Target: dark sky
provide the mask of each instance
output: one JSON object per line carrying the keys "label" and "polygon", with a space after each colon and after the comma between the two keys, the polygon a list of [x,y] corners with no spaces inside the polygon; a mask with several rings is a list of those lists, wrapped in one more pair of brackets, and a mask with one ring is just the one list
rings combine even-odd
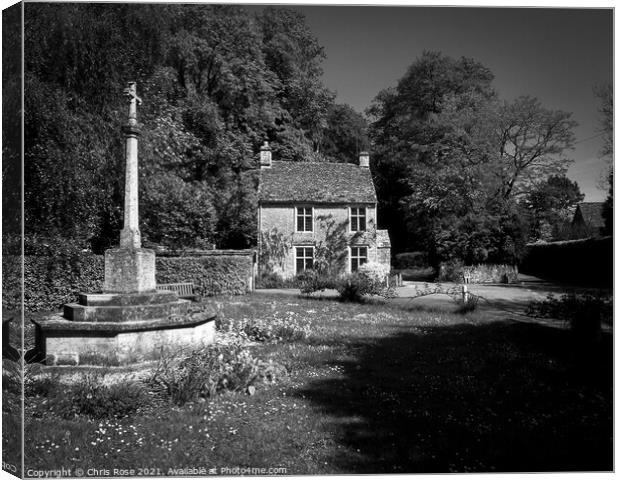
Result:
{"label": "dark sky", "polygon": [[600,137],[586,140],[598,133],[598,104],[593,92],[593,86],[613,81],[613,18],[611,9],[538,9],[514,8],[327,6],[290,6],[305,15],[309,25],[325,49],[324,80],[327,87],[338,92],[337,101],[347,103],[359,111],[365,110],[379,91],[396,84],[411,63],[425,50],[438,50],[453,57],[466,56],[480,61],[495,74],[495,86],[501,98],[510,99],[526,94],[538,97],[546,107],[572,112],[579,125],[575,132],[579,142],[570,156],[576,161],[567,174],[578,182],[588,201],[604,200],[606,192],[598,187],[606,163],[596,157],[602,145]]}

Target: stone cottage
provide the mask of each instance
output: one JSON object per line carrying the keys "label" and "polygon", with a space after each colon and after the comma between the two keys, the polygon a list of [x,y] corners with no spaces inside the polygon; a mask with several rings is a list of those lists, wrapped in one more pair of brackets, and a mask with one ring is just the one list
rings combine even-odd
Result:
{"label": "stone cottage", "polygon": [[364,263],[370,261],[390,265],[390,241],[387,230],[377,230],[377,198],[369,167],[369,155],[365,152],[360,153],[358,165],[344,163],[273,161],[270,148],[266,141],[260,151],[260,174],[258,194],[259,271],[276,273],[284,278],[291,278],[305,269],[318,268],[328,268],[335,273],[349,273],[355,271]]}

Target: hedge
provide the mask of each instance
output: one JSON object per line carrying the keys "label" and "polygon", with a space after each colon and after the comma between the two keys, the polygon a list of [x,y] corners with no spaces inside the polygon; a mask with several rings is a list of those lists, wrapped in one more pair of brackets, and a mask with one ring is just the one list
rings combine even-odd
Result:
{"label": "hedge", "polygon": [[[90,254],[82,254],[68,257],[30,256],[24,257],[24,307],[26,311],[57,310],[64,304],[76,301],[78,292],[100,292],[103,286],[104,268],[103,256]],[[252,287],[252,256],[248,254],[230,254],[195,257],[156,257],[156,282],[161,283],[194,282],[196,293],[202,296],[225,294],[237,295],[247,293]],[[10,310],[19,310],[21,302],[21,256],[4,255],[2,259],[3,273],[3,308]]]}
{"label": "hedge", "polygon": [[[96,292],[102,290],[104,265],[102,256],[84,254],[75,256],[66,257],[24,256],[24,307],[26,311],[57,310],[64,304],[74,302],[79,292]],[[14,310],[19,309],[21,302],[21,256],[3,256],[2,260],[3,268],[3,308]]]}
{"label": "hedge", "polygon": [[503,264],[480,264],[469,266],[465,266],[461,263],[456,261],[445,262],[440,264],[438,279],[440,281],[463,282],[463,276],[467,274],[470,283],[478,284],[481,283],[513,283],[517,281],[519,271],[517,267],[513,265]]}
{"label": "hedge", "polygon": [[188,257],[157,257],[156,262],[156,283],[194,282],[195,293],[204,296],[226,294],[237,295],[246,293],[251,290],[252,274],[252,257],[248,255],[216,255],[212,256]]}
{"label": "hedge", "polygon": [[520,272],[545,279],[587,286],[613,286],[613,237],[606,237],[556,242],[529,244],[526,248],[526,253],[520,265]]}

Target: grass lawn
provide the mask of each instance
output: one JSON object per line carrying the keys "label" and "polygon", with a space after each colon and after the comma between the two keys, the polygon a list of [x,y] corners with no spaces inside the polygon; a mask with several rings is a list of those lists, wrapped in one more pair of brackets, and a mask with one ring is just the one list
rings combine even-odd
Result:
{"label": "grass lawn", "polygon": [[600,344],[591,347],[578,343],[569,331],[499,318],[403,310],[397,306],[344,304],[334,301],[259,294],[242,297],[209,299],[224,320],[247,318],[282,318],[311,332],[298,340],[254,342],[246,347],[254,357],[284,366],[287,374],[270,385],[259,385],[254,396],[237,391],[176,407],[162,400],[146,402],[142,409],[124,418],[94,419],[89,417],[57,418],[48,410],[46,396],[26,397],[25,455],[27,468],[160,469],[150,473],[175,474],[174,469],[240,467],[285,468],[288,475],[315,474],[376,473],[607,470],[613,469],[612,336],[605,333]]}

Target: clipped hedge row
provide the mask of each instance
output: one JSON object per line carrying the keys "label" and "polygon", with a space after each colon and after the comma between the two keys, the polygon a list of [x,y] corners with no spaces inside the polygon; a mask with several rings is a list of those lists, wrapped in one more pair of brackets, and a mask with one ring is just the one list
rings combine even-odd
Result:
{"label": "clipped hedge row", "polygon": [[[69,257],[29,256],[24,257],[24,307],[26,311],[59,310],[63,304],[74,302],[79,292],[98,292],[102,290],[104,275],[104,260],[102,255],[83,254]],[[196,257],[156,257],[156,279],[158,283],[194,282],[196,293],[202,296],[225,294],[237,295],[246,293],[252,289],[252,255],[217,255]],[[3,308],[10,310],[19,310],[21,302],[21,257],[4,255],[2,259],[3,273]]]}
{"label": "clipped hedge row", "polygon": [[156,283],[194,282],[195,293],[203,296],[226,294],[235,295],[244,294],[252,289],[252,257],[248,255],[218,255],[216,256],[184,257],[156,257]]}
{"label": "clipped hedge row", "polygon": [[[64,304],[74,302],[79,292],[96,292],[102,290],[104,271],[104,264],[102,256],[86,254],[66,257],[30,256],[24,256],[24,307],[26,311],[57,310]],[[18,310],[21,302],[21,256],[3,256],[3,309]]]}
{"label": "clipped hedge row", "polygon": [[568,241],[530,244],[526,247],[526,252],[520,267],[522,273],[536,276],[541,278],[580,285],[601,286],[611,286],[613,282],[613,237],[602,237]]}

